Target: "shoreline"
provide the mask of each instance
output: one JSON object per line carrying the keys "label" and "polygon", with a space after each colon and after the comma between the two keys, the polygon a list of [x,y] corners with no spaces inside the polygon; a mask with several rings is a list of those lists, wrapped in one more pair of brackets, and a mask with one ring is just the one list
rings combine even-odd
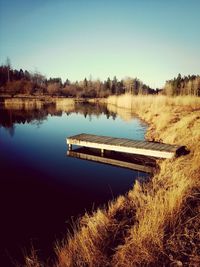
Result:
{"label": "shoreline", "polygon": [[51,100],[62,99],[60,100],[73,99],[74,101],[81,102],[92,102],[91,100],[95,99],[95,102],[97,102],[102,99],[100,98],[92,98],[84,97],[86,98],[76,97],[72,97],[60,96],[42,95],[13,95],[15,96],[10,95],[0,94],[0,99],[4,100],[7,99],[13,99],[32,100],[39,100],[43,101],[47,100]]}

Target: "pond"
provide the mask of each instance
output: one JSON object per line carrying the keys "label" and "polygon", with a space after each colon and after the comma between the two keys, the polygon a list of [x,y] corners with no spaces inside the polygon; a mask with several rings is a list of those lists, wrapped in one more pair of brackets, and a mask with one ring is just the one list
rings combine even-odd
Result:
{"label": "pond", "polygon": [[0,199],[1,221],[0,236],[1,262],[2,266],[11,266],[11,260],[21,262],[25,253],[29,252],[32,245],[37,251],[41,259],[52,257],[52,250],[56,240],[61,240],[78,216],[84,215],[85,211],[90,212],[100,206],[104,205],[109,201],[121,194],[125,193],[133,186],[135,179],[146,178],[148,174],[141,172],[95,162],[78,159],[67,155],[66,137],[81,133],[85,133],[141,140],[145,137],[146,125],[137,118],[125,113],[124,117],[108,109],[106,105],[82,103],[73,104],[66,107],[52,103],[37,105],[33,103],[14,105],[3,103],[0,108]]}

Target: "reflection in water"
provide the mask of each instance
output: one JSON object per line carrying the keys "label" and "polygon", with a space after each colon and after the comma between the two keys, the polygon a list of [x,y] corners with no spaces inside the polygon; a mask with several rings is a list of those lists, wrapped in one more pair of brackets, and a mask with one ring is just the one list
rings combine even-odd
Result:
{"label": "reflection in water", "polygon": [[114,105],[108,103],[107,106],[107,107],[109,111],[110,112],[111,112],[118,115],[122,120],[123,118],[123,120],[128,122],[132,120],[132,118],[136,115],[132,113],[130,109],[125,109],[118,106]]}
{"label": "reflection in water", "polygon": [[134,170],[149,173],[153,173],[153,170],[154,172],[156,166],[156,162],[154,158],[131,154],[105,150],[103,156],[101,153],[100,149],[97,149],[82,147],[76,149],[67,151],[67,155],[71,157],[76,157],[74,158],[81,159],[105,164],[109,164],[111,165]]}
{"label": "reflection in water", "polygon": [[13,136],[15,129],[14,124],[19,123],[17,124],[34,123],[41,124],[45,120],[46,120],[48,115],[55,116],[62,116],[63,112],[69,115],[72,113],[83,114],[86,119],[88,115],[91,121],[92,115],[99,116],[102,114],[105,114],[107,118],[112,117],[112,119],[116,119],[116,113],[108,110],[106,105],[84,102],[85,103],[80,102],[76,102],[72,99],[56,99],[53,101],[44,101],[32,99],[5,99],[3,103],[0,103],[0,110],[1,114],[0,119],[0,127],[2,126],[8,130],[11,136]]}

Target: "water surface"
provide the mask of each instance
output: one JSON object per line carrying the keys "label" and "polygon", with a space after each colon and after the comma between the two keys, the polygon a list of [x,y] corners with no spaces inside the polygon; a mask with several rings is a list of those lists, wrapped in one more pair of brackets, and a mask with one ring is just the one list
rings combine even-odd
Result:
{"label": "water surface", "polygon": [[67,156],[66,137],[81,133],[86,133],[143,140],[146,127],[138,118],[133,118],[126,121],[114,113],[109,111],[106,106],[83,104],[76,104],[63,110],[52,104],[44,104],[40,107],[36,106],[9,106],[1,105],[0,112],[0,202],[1,217],[0,238],[1,260],[2,266],[9,266],[10,259],[16,259],[21,263],[25,248],[28,253],[32,244],[36,248],[42,260],[52,256],[52,248],[56,239],[61,239],[75,219],[86,211],[90,212],[97,207],[105,205],[108,201],[130,190],[136,178],[148,176],[144,173],[90,161],[81,160]]}

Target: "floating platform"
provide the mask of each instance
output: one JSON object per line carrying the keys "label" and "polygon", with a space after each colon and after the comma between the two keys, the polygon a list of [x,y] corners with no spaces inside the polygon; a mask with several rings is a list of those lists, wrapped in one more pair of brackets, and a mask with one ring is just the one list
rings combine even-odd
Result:
{"label": "floating platform", "polygon": [[122,138],[117,138],[105,136],[101,136],[89,134],[82,133],[74,136],[68,137],[66,140],[70,150],[72,149],[72,145],[100,149],[103,156],[105,150],[134,154],[153,157],[160,158],[171,158],[182,153],[186,148],[182,146],[171,145],[157,142],[143,141],[134,140]]}

